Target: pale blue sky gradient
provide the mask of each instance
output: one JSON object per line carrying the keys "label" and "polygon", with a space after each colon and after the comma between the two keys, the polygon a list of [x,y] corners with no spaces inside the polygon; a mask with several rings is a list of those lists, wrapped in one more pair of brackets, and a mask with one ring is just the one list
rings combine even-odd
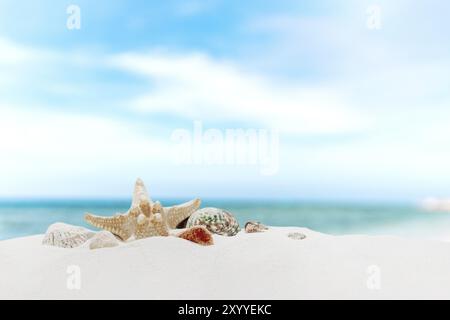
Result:
{"label": "pale blue sky gradient", "polygon": [[[127,197],[136,176],[145,179],[154,197],[259,198],[414,201],[429,196],[450,196],[450,44],[448,40],[450,4],[440,1],[355,1],[318,0],[304,1],[53,1],[0,0],[0,197],[59,197]],[[274,128],[280,131],[279,173],[271,176],[261,175],[258,167],[177,165],[170,161],[171,133],[178,128],[191,129],[195,120],[200,120],[206,128]],[[81,30],[68,30],[66,7],[72,3],[81,8]],[[381,30],[367,29],[367,7],[375,4],[381,7]]]}

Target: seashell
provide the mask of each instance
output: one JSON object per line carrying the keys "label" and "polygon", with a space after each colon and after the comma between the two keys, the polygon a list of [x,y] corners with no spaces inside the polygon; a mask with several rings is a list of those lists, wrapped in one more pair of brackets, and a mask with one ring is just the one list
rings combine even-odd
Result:
{"label": "seashell", "polygon": [[85,228],[71,225],[63,223],[55,223],[49,226],[43,239],[42,244],[47,245],[60,247],[65,248],[74,248],[79,246],[83,244],[95,234],[94,232]]}
{"label": "seashell", "polygon": [[245,224],[245,232],[250,233],[263,232],[267,230],[269,228],[259,222],[254,221],[250,221]]}
{"label": "seashell", "polygon": [[212,235],[206,228],[205,226],[194,226],[184,231],[177,235],[180,238],[191,241],[198,244],[205,246],[213,245],[214,243]]}
{"label": "seashell", "polygon": [[302,240],[306,238],[306,235],[302,234],[304,233],[296,232],[291,232],[293,233],[289,233],[287,236],[292,239],[297,240]]}
{"label": "seashell", "polygon": [[222,209],[214,208],[204,208],[194,212],[189,218],[187,222],[186,227],[188,228],[196,226],[201,225],[205,226],[210,232],[221,235],[228,236],[233,236],[237,234],[240,230],[239,224],[233,215],[229,212]]}
{"label": "seashell", "polygon": [[94,235],[89,244],[89,248],[92,249],[106,248],[110,247],[114,247],[119,245],[119,242],[117,238],[111,232],[107,231],[100,231]]}

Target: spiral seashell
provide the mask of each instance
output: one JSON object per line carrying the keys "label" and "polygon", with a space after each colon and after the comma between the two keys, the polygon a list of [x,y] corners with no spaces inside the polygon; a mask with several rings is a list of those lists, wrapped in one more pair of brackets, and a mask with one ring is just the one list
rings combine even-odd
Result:
{"label": "spiral seashell", "polygon": [[245,232],[250,233],[263,232],[267,230],[269,228],[259,222],[255,221],[250,221],[245,224]]}
{"label": "spiral seashell", "polygon": [[189,218],[187,222],[186,227],[188,228],[196,226],[201,225],[205,226],[210,232],[220,235],[229,236],[233,236],[237,234],[240,230],[239,224],[235,217],[229,212],[225,210],[216,208],[204,208],[194,212]]}

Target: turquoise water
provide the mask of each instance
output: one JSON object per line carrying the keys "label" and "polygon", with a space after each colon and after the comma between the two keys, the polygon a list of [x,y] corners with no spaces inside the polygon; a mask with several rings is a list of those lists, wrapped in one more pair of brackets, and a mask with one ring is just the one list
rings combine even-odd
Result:
{"label": "turquoise water", "polygon": [[[446,238],[450,231],[450,213],[426,213],[412,206],[402,205],[316,203],[244,201],[230,201],[204,200],[202,207],[211,206],[224,208],[234,213],[241,225],[250,220],[260,221],[268,225],[279,226],[298,226],[305,227],[318,231],[333,234],[387,234],[407,236],[421,236],[435,238]],[[47,201],[0,201],[0,240],[23,236],[44,233],[50,224],[58,221],[89,227],[83,220],[83,215],[86,211],[101,215],[108,215],[126,211],[129,206],[129,200],[51,200]],[[177,204],[186,200],[166,200],[161,201],[165,205]]]}

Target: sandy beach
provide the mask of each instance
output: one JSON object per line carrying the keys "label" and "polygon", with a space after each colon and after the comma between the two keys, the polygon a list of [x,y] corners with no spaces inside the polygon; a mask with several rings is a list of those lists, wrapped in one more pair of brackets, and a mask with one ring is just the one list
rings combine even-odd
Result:
{"label": "sandy beach", "polygon": [[[450,298],[450,243],[425,240],[410,240],[394,237],[372,237],[360,235],[344,236],[333,236],[321,234],[307,229],[290,227],[271,227],[268,232],[248,234],[241,231],[236,237],[214,236],[215,246],[204,247],[176,237],[155,237],[129,242],[116,247],[90,250],[87,244],[73,249],[67,249],[41,245],[43,235],[0,241],[0,299],[351,299]],[[73,275],[73,266],[79,269],[80,288],[69,288],[68,283]],[[292,232],[300,232],[306,235],[306,239],[296,240],[286,236]]]}

